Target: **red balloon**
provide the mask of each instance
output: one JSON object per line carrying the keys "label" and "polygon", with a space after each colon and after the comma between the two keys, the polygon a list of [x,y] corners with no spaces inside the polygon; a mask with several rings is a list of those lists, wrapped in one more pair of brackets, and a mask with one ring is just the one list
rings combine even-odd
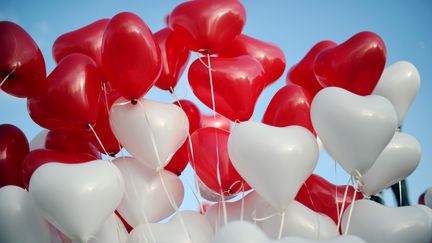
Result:
{"label": "red balloon", "polygon": [[[346,185],[337,186],[327,181],[323,178],[317,175],[312,174],[305,182],[299,191],[295,199],[309,208],[317,212],[322,213],[332,218],[335,223],[339,222],[338,221],[338,213],[336,205],[336,201],[338,204],[339,210],[345,211],[348,206],[352,203],[354,194],[354,187],[348,185],[348,190],[347,194],[344,209],[342,207]],[[357,193],[355,201],[356,200],[364,199],[361,193]]]}
{"label": "red balloon", "polygon": [[374,89],[384,69],[386,58],[386,48],[382,39],[376,34],[372,32],[360,32],[341,44],[336,46],[327,48],[318,54],[315,60],[314,71],[316,76],[323,87],[334,86],[340,87],[359,95],[370,95]]}
{"label": "red balloon", "polygon": [[29,144],[23,132],[18,128],[12,125],[8,124],[2,124],[0,127],[0,187],[8,185],[14,185],[18,186],[23,187],[21,168],[22,161],[29,152]]}
{"label": "red balloon", "polygon": [[274,95],[269,104],[266,110],[262,119],[263,123],[273,126],[282,127],[294,125],[305,127],[315,135],[316,135],[311,121],[310,114],[310,109],[312,101],[312,98],[307,91],[307,90],[300,86],[294,84],[290,84],[283,87]]}
{"label": "red balloon", "polygon": [[66,56],[73,53],[81,53],[86,55],[92,58],[95,62],[98,68],[101,69],[102,67],[101,48],[102,50],[102,41],[105,30],[110,20],[108,19],[102,19],[86,26],[76,30],[64,34],[57,38],[52,48],[54,58],[57,63]]}
{"label": "red balloon", "polygon": [[216,113],[216,114],[215,118],[213,115],[207,115],[203,114],[202,117],[202,127],[211,127],[218,128],[223,130],[230,131],[231,127],[231,121],[228,119]]}
{"label": "red balloon", "polygon": [[425,205],[425,192],[424,192],[419,196],[418,200],[418,204],[423,205]]}
{"label": "red balloon", "polygon": [[168,20],[169,26],[173,31],[175,37],[191,50],[203,53],[217,53],[222,49],[226,47],[226,44],[232,41],[241,33],[246,20],[246,13],[244,8],[240,1],[228,0],[209,1],[207,0],[196,0],[183,3],[176,7],[169,16]]}
{"label": "red balloon", "polygon": [[282,50],[276,45],[259,40],[243,34],[240,34],[234,41],[228,45],[226,49],[219,54],[219,56],[224,57],[234,57],[244,55],[249,55],[257,59],[261,64],[264,70],[266,86],[270,85],[280,78],[284,71],[286,65],[285,62],[285,56]]}
{"label": "red balloon", "polygon": [[300,62],[295,65],[289,70],[286,81],[287,81],[287,84],[292,83],[299,85],[303,87],[308,90],[312,98],[323,88],[315,75],[314,70],[314,62],[317,55],[326,48],[336,46],[337,44],[331,41],[326,40],[315,44],[303,58]]}
{"label": "red balloon", "polygon": [[[104,93],[103,93],[99,103],[98,114],[96,122],[94,128],[94,130],[100,140],[102,144],[109,156],[114,156],[120,151],[122,147],[113,133],[109,121],[109,111],[116,100],[120,98],[120,94],[116,90],[112,90],[105,95]],[[102,153],[106,153],[105,152],[95,135],[91,132],[86,132],[85,135],[90,142]]]}
{"label": "red balloon", "polygon": [[177,41],[174,37],[171,30],[169,28],[165,28],[154,34],[155,37],[159,44],[161,52],[162,66],[162,70],[160,75],[155,84],[158,87],[164,90],[169,90],[174,89],[186,66],[188,62],[189,58],[189,50],[182,44]]}
{"label": "red balloon", "polygon": [[101,92],[101,76],[92,59],[86,55],[80,54],[70,54],[62,60],[47,78],[48,88],[44,95],[38,98],[28,99],[28,110],[31,117],[35,122],[41,126],[51,130],[66,130],[87,131],[88,125],[96,123],[98,103]]}
{"label": "red balloon", "polygon": [[[251,188],[238,173],[230,161],[227,149],[228,138],[230,133],[227,131],[211,127],[199,129],[192,134],[191,138],[194,151],[194,157],[192,161],[192,165],[198,176],[205,185],[216,193],[220,194],[222,188],[224,195],[234,195],[241,191],[241,184],[243,183],[245,190],[249,190]],[[219,186],[217,172],[217,166],[218,162],[216,148],[219,156],[219,171],[221,183],[221,187]]]}
{"label": "red balloon", "polygon": [[[210,61],[212,70],[211,74],[213,83],[216,112],[233,121],[237,120],[242,121],[249,120],[253,113],[256,102],[263,89],[265,84],[264,71],[260,63],[255,58],[248,56],[240,56],[231,58],[212,57]],[[212,95],[210,87],[209,75],[207,66],[207,58],[203,58],[194,61],[190,67],[188,75],[190,85],[195,95],[208,107],[212,108]]]}
{"label": "red balloon", "polygon": [[10,74],[6,81],[2,84],[0,88],[11,95],[18,97],[38,97],[46,88],[46,71],[44,59],[38,46],[29,34],[22,28],[18,25],[14,23],[6,21],[0,21],[0,83]]}
{"label": "red balloon", "polygon": [[112,18],[108,25],[103,38],[102,55],[102,59],[104,72],[115,90],[116,90],[124,97],[131,100],[140,98],[147,93],[149,89],[153,86],[159,75],[161,70],[161,56],[160,49],[151,31],[139,16],[128,12],[124,12],[116,15]]}
{"label": "red balloon", "polygon": [[96,147],[80,134],[72,132],[62,131],[49,131],[46,136],[45,144],[45,148],[51,150],[64,153],[81,154],[86,154],[91,156],[95,159],[102,159]]}
{"label": "red balloon", "polygon": [[[180,148],[174,155],[170,162],[165,166],[165,169],[170,171],[178,175],[182,173],[190,159],[191,152],[189,148],[189,138],[187,138],[183,145]],[[201,128],[201,113],[198,107],[192,102],[188,100],[181,100],[173,103],[181,107],[186,114],[188,118],[189,124],[189,133],[191,134],[198,129]]]}
{"label": "red balloon", "polygon": [[81,154],[77,153],[77,154],[66,153],[50,150],[42,149],[38,149],[30,152],[25,158],[22,164],[22,177],[24,184],[25,188],[28,188],[31,177],[35,170],[42,165],[47,163],[54,162],[70,164],[75,164],[90,161],[97,159],[93,155],[87,154]]}

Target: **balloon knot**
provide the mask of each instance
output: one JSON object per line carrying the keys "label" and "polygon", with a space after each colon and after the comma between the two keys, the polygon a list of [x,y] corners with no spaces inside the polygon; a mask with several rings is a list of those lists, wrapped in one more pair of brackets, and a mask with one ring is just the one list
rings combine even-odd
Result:
{"label": "balloon knot", "polygon": [[132,99],[131,102],[132,105],[136,105],[138,102],[138,100],[136,99]]}

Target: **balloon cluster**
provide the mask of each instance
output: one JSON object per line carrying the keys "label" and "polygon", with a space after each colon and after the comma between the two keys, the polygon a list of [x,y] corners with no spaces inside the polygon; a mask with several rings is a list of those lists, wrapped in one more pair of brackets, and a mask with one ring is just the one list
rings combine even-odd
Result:
{"label": "balloon cluster", "polygon": [[[0,124],[0,242],[32,242],[122,242],[192,242],[196,243],[251,242],[359,242],[430,242],[432,238],[432,209],[422,205],[390,208],[371,201],[369,197],[405,178],[415,170],[420,160],[421,147],[415,138],[398,130],[419,88],[420,78],[415,66],[403,60],[385,68],[386,50],[383,40],[373,32],[359,32],[341,44],[326,40],[318,43],[296,64],[288,71],[285,85],[273,96],[261,122],[250,121],[256,102],[263,90],[281,77],[285,68],[285,55],[278,46],[242,34],[247,12],[237,0],[196,0],[179,4],[166,18],[167,27],[154,34],[140,17],[130,12],[122,12],[109,19],[102,19],[80,29],[61,35],[54,43],[52,50],[57,66],[47,77],[44,59],[36,43],[19,25],[7,21],[0,22],[0,89],[14,96],[27,98],[28,112],[35,123],[46,128],[29,144],[24,134],[14,125]],[[190,52],[201,54],[187,69],[190,87],[198,99],[213,111],[213,115],[203,115],[195,104],[187,100],[177,100],[169,104],[143,98],[154,85],[176,96],[174,90],[189,60]],[[337,186],[312,173],[319,158],[318,136],[327,151],[351,177],[351,185]],[[189,163],[196,174],[195,186],[197,199],[215,202],[198,211],[178,211],[184,196],[184,186],[178,177]],[[432,208],[432,190],[428,190],[422,202]],[[133,157],[117,156],[123,146]],[[157,223],[173,214],[173,218],[166,224]],[[226,202],[236,196],[241,199]]]}

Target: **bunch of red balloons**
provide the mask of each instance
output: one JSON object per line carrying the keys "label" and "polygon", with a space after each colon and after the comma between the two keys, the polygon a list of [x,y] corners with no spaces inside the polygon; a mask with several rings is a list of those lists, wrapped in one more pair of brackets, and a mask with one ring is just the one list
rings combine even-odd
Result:
{"label": "bunch of red balloons", "polygon": [[[366,199],[413,173],[420,160],[420,146],[414,137],[397,131],[418,91],[421,80],[415,66],[403,60],[386,68],[386,48],[382,39],[374,32],[359,32],[340,44],[327,40],[316,43],[304,57],[288,71],[285,85],[273,96],[260,122],[250,121],[257,101],[264,89],[278,80],[284,72],[286,64],[283,51],[277,46],[242,33],[247,14],[241,2],[235,0],[195,0],[179,4],[166,18],[167,27],[153,33],[140,17],[130,12],[122,12],[109,19],[101,19],[84,27],[62,35],[55,40],[52,50],[57,66],[47,77],[43,55],[33,39],[16,23],[0,21],[0,88],[8,94],[27,99],[28,112],[33,121],[45,129],[30,144],[21,130],[7,123],[0,126],[0,242],[142,242],[269,242],[273,239],[283,242],[307,242],[299,237],[315,240],[335,238],[333,242],[429,242],[432,237],[432,210],[426,207],[386,208]],[[143,98],[154,85],[175,95],[175,88],[189,61],[191,51],[202,55],[189,66],[187,75],[190,87],[197,98],[215,113],[202,115],[197,105],[188,100],[176,100],[172,105]],[[352,185],[337,186],[312,173],[319,158],[318,136],[328,152],[352,178]],[[197,212],[177,211],[184,198],[184,186],[178,177],[189,163],[194,170],[197,199],[215,202]],[[377,226],[369,222],[371,215],[381,215]],[[134,157],[115,156],[124,148]],[[157,224],[174,213],[170,223]],[[238,195],[242,198],[238,201],[225,202]]]}

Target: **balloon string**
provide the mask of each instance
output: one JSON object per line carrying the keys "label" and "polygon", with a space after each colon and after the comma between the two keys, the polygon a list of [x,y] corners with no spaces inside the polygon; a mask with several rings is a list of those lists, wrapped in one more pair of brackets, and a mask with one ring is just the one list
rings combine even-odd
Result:
{"label": "balloon string", "polygon": [[[199,196],[195,196],[197,197],[200,208],[200,210],[204,210],[202,198],[201,193],[201,191],[198,184],[196,171],[196,167],[194,161],[194,151],[191,138],[190,130],[188,130],[188,132],[187,141],[190,148],[190,151],[189,149],[187,150],[189,161],[193,162],[191,163],[195,173],[194,175],[195,177],[194,184],[195,182],[195,188]],[[183,109],[183,108],[173,88],[171,86],[169,90],[175,101],[179,106],[179,107]]]}
{"label": "balloon string", "polygon": [[243,181],[241,185],[242,193],[241,205],[240,218],[241,223],[244,219],[244,209],[245,201],[244,196],[245,198],[245,191],[244,184]]}
{"label": "balloon string", "polygon": [[[343,214],[346,201],[347,197],[348,189],[349,185],[349,181],[350,181],[352,177],[351,176],[349,180],[348,180],[346,185],[343,199],[341,209],[339,214],[338,217],[337,229],[339,230],[340,225],[342,216]],[[340,201],[336,202],[339,203],[339,202]]]}
{"label": "balloon string", "polygon": [[357,184],[354,191],[353,198],[351,205],[350,210],[348,217],[347,223],[346,230],[344,234],[345,235],[347,235],[349,230],[351,219],[352,214],[355,204],[357,192],[358,183],[355,184]]}
{"label": "balloon string", "polygon": [[[336,199],[335,201],[337,213],[338,217],[340,213],[338,198],[338,187],[339,186],[335,185],[335,199]],[[337,163],[335,159],[334,161],[334,165],[335,177],[335,182],[337,179]]]}
{"label": "balloon string", "polygon": [[92,131],[92,132],[97,140],[99,144],[102,148],[105,154],[106,154],[109,161],[110,162],[112,162],[110,155],[108,154],[104,146],[99,137],[94,129],[94,125],[89,124],[87,125],[90,131]]}
{"label": "balloon string", "polygon": [[252,219],[256,225],[256,221],[257,222],[265,221],[277,215],[281,215],[281,213],[280,212],[276,212],[268,216],[259,218],[256,217],[256,208],[252,213]]}
{"label": "balloon string", "polygon": [[1,88],[5,82],[9,79],[10,75],[12,75],[20,65],[20,62],[19,62],[15,65],[14,65],[13,69],[4,77],[0,84],[0,90]]}
{"label": "balloon string", "polygon": [[[160,167],[156,168],[156,170],[159,175],[161,182],[162,185],[166,195],[168,198],[169,202],[173,208],[177,213],[179,215],[179,219],[183,229],[188,239],[188,241],[192,242],[191,237],[187,228],[184,221],[183,217],[175,200],[172,195],[169,191],[165,183],[165,181],[162,175],[163,165],[160,158],[159,153],[151,125],[146,112],[144,112],[145,118],[150,131],[150,136],[155,154]],[[141,101],[137,101],[138,105],[142,106]]]}
{"label": "balloon string", "polygon": [[284,210],[283,213],[281,215],[281,220],[278,236],[278,240],[280,240],[282,236],[284,224],[285,222],[285,216],[286,212]]}
{"label": "balloon string", "polygon": [[[309,190],[306,182],[304,182],[304,185],[308,194],[309,199],[312,204],[312,205],[314,209],[314,211],[317,211],[313,199]],[[320,237],[320,221],[318,217],[318,214],[315,214],[315,217],[317,221],[318,228],[317,235],[318,233],[317,239],[321,238]]]}
{"label": "balloon string", "polygon": [[104,94],[105,100],[104,99],[106,108],[108,115],[110,112],[108,101],[108,97],[107,95],[108,93],[106,89],[106,83],[103,83],[102,85],[102,89]]}
{"label": "balloon string", "polygon": [[[224,220],[224,224],[227,224],[228,221],[226,204],[225,199],[225,195],[223,191],[221,183],[220,169],[219,165],[220,167],[218,152],[217,153],[217,171],[217,176],[218,184],[220,188],[220,191],[222,203],[223,212]],[[216,147],[217,151],[218,151],[218,146]],[[215,134],[216,136],[217,138],[217,134]]]}

